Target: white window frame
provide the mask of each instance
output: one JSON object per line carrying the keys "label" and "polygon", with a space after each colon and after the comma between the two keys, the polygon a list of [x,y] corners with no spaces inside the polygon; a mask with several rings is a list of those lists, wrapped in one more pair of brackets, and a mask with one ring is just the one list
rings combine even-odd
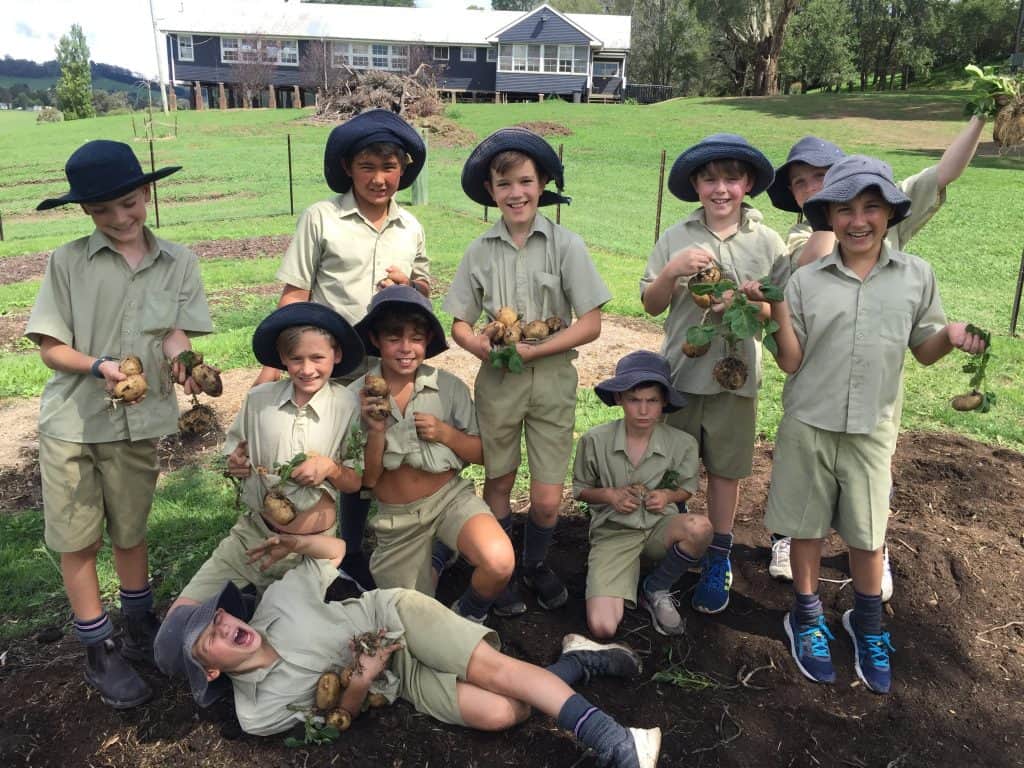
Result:
{"label": "white window frame", "polygon": [[409,46],[375,42],[359,41],[331,41],[331,66],[335,68],[343,66],[357,70],[409,71]]}
{"label": "white window frame", "polygon": [[192,34],[177,34],[177,40],[178,60],[182,62],[194,62],[194,43]]}
{"label": "white window frame", "polygon": [[[273,51],[273,55],[268,54],[264,60],[271,65],[289,67],[299,67],[299,53],[298,40],[294,38],[270,38],[223,36],[220,39],[221,63],[230,64],[246,61],[246,55],[251,52],[268,51]],[[290,60],[292,56],[286,56],[286,52],[294,53],[294,61]]]}
{"label": "white window frame", "polygon": [[240,38],[234,37],[222,37],[220,39],[220,54],[222,63],[231,64],[241,61],[240,48],[241,50],[241,42]]}
{"label": "white window frame", "polygon": [[460,62],[470,62],[475,63],[477,60],[477,47],[461,46],[460,49]]}
{"label": "white window frame", "polygon": [[[603,61],[594,61],[592,66],[593,68],[593,77],[621,77],[621,62],[617,60],[611,61],[605,60]],[[615,67],[615,72],[612,74],[599,74],[597,70],[600,65],[610,65]]]}
{"label": "white window frame", "polygon": [[497,45],[487,47],[486,62],[489,63],[497,63],[498,59],[498,49]]}
{"label": "white window frame", "polygon": [[[450,61],[450,46],[433,46],[432,51],[432,59],[435,61]],[[438,54],[443,51],[443,54]]]}
{"label": "white window frame", "polygon": [[[499,47],[497,58],[498,71],[515,73],[524,72],[536,72],[567,75],[587,75],[589,66],[589,50],[587,45],[553,44],[501,43]],[[570,62],[570,69],[564,69],[563,64]]]}

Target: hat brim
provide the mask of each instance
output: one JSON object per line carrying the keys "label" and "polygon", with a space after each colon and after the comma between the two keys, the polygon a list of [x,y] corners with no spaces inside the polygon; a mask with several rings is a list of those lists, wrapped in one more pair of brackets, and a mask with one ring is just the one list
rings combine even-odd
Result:
{"label": "hat brim", "polygon": [[772,183],[774,176],[774,169],[767,157],[754,147],[730,142],[704,141],[684,151],[675,161],[670,171],[668,182],[668,190],[676,197],[687,202],[699,202],[699,196],[690,178],[696,170],[710,162],[718,160],[739,160],[750,164],[755,170],[755,179],[749,194],[752,198],[761,193]]}
{"label": "hat brim", "polygon": [[891,207],[893,212],[888,221],[888,227],[892,227],[905,219],[910,214],[911,200],[896,185],[875,174],[864,173],[847,176],[834,182],[806,201],[803,210],[804,215],[814,231],[831,231],[832,227],[828,222],[827,212],[829,203],[848,202],[872,187],[876,188]]}
{"label": "hat brim", "polygon": [[332,379],[344,376],[357,369],[365,358],[364,348],[359,336],[345,318],[330,308],[313,302],[296,302],[277,309],[259,324],[253,334],[252,346],[255,357],[263,365],[282,370],[287,369],[277,349],[277,339],[282,331],[290,327],[309,325],[323,329],[334,337],[342,354],[342,360],[332,369]]}
{"label": "hat brim", "polygon": [[374,109],[357,115],[331,131],[325,148],[324,161],[324,176],[329,188],[342,195],[352,189],[352,178],[344,169],[342,162],[370,144],[380,142],[392,143],[402,147],[411,159],[402,172],[398,186],[400,190],[411,186],[422,170],[426,160],[426,146],[417,130],[395,113],[385,109]]}
{"label": "hat brim", "polygon": [[[416,301],[401,297],[385,298],[372,306],[366,316],[355,325],[355,331],[359,336],[367,354],[380,357],[380,349],[372,340],[371,333],[377,320],[384,311],[399,307],[414,308],[427,317],[430,331],[430,338],[425,351],[424,359],[429,359],[438,355],[449,349],[443,326],[432,311]],[[415,287],[409,290],[416,291]]]}
{"label": "hat brim", "polygon": [[495,207],[496,203],[484,184],[490,180],[490,163],[497,154],[506,151],[517,151],[529,156],[549,181],[553,181],[558,191],[544,190],[538,202],[539,206],[571,203],[571,198],[561,194],[564,183],[564,167],[556,152],[546,140],[526,128],[512,127],[498,130],[487,137],[474,148],[464,166],[461,178],[462,187],[466,195],[475,202],[486,207]]}
{"label": "hat brim", "polygon": [[618,405],[614,395],[623,393],[643,384],[659,384],[665,389],[667,400],[662,412],[669,413],[682,409],[687,403],[685,396],[673,387],[671,383],[663,376],[651,371],[636,370],[624,373],[598,383],[594,388],[595,392],[601,401],[610,406]]}
{"label": "hat brim", "polygon": [[802,210],[792,193],[789,180],[789,171],[794,164],[801,163],[818,168],[829,168],[836,162],[836,158],[823,152],[816,153],[810,152],[802,156],[791,159],[776,169],[773,181],[767,188],[767,193],[774,207],[781,210],[800,214]]}
{"label": "hat brim", "polygon": [[168,166],[149,173],[143,174],[121,182],[110,188],[97,192],[86,194],[72,190],[62,197],[45,199],[35,207],[37,211],[47,210],[67,204],[74,203],[94,203],[110,201],[122,196],[140,187],[168,176],[181,170],[182,166]]}

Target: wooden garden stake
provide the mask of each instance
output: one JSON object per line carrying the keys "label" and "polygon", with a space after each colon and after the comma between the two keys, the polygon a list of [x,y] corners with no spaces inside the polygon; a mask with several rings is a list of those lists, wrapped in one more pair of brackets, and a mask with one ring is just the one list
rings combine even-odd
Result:
{"label": "wooden garden stake", "polygon": [[[556,204],[556,224],[560,224],[560,217],[561,203]],[[564,145],[560,142],[558,150],[558,157],[561,164],[563,156],[563,151]]]}
{"label": "wooden garden stake", "polygon": [[656,213],[656,224],[654,238],[656,244],[660,234],[660,228],[663,196],[665,167],[666,157],[666,149],[661,150],[660,163],[659,180],[658,187]]}
{"label": "wooden garden stake", "polygon": [[[160,228],[159,203],[157,189],[157,183],[154,181],[152,185],[155,216],[155,224],[156,228]],[[149,149],[151,165],[151,172],[155,174],[155,163],[153,143],[153,139],[149,138]]]}
{"label": "wooden garden stake", "polygon": [[1022,251],[1021,259],[1018,276],[1010,323],[1010,337],[1016,337],[1016,329],[1019,315],[1022,296],[1022,291],[1024,291],[1024,251]]}
{"label": "wooden garden stake", "polygon": [[294,216],[293,176],[292,163],[291,140],[290,132],[287,136],[287,150],[288,172],[289,195],[290,207],[290,214]]}

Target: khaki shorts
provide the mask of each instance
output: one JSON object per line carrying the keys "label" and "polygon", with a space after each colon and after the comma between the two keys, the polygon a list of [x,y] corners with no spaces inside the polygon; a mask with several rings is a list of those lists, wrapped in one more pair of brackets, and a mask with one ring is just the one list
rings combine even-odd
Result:
{"label": "khaki shorts", "polygon": [[578,375],[572,363],[578,353],[571,351],[539,359],[527,365],[521,373],[515,374],[486,363],[482,364],[476,377],[474,398],[484,455],[485,473],[488,478],[501,477],[517,470],[521,462],[520,438],[524,430],[528,463],[532,480],[542,483],[562,485],[565,480],[573,444]]}
{"label": "khaki shorts", "polygon": [[407,504],[398,505],[378,503],[378,511],[369,522],[376,534],[376,547],[371,557],[370,568],[378,587],[382,589],[399,587],[414,589],[433,596],[434,588],[431,572],[431,554],[433,542],[436,538],[455,551],[458,537],[463,526],[470,518],[480,514],[492,514],[485,502],[476,495],[473,484],[456,476],[430,496]]}
{"label": "khaki shorts", "polygon": [[[287,572],[302,562],[302,555],[290,553],[264,571],[259,570],[258,563],[249,563],[246,551],[256,546],[275,533],[269,529],[264,519],[257,513],[251,511],[241,516],[226,536],[192,578],[182,592],[180,596],[201,602],[217,595],[229,580],[241,589],[251,584],[262,594],[269,585],[283,577]],[[314,561],[333,577],[337,577],[337,569],[327,560]]]}
{"label": "khaki shorts", "polygon": [[754,449],[757,411],[757,399],[738,396],[728,391],[714,395],[697,395],[686,392],[687,406],[666,416],[667,423],[686,432],[695,438],[699,445],[699,454],[708,473],[728,479],[738,480],[751,475]]}
{"label": "khaki shorts", "polygon": [[586,598],[599,597],[615,597],[623,599],[629,609],[635,608],[641,556],[653,561],[659,561],[667,555],[666,536],[668,526],[680,513],[673,513],[660,517],[654,526],[646,530],[623,527],[614,523],[607,523],[591,528],[586,591]]}
{"label": "khaki shorts", "polygon": [[830,432],[807,425],[793,418],[784,417],[777,433],[765,524],[773,532],[799,539],[825,538],[834,528],[850,547],[871,551],[877,550],[883,545],[889,512],[889,492],[891,485],[890,461],[895,448],[897,432],[893,421],[884,421],[869,435]]}
{"label": "khaki shorts", "polygon": [[482,640],[498,650],[501,644],[496,633],[487,627],[462,618],[429,596],[407,589],[396,601],[395,608],[405,628],[404,648],[393,655],[390,669],[401,681],[399,695],[413,705],[417,711],[449,724],[465,725],[458,703],[456,682],[466,679],[470,658]]}
{"label": "khaki shorts", "polygon": [[134,548],[145,540],[147,524],[159,472],[155,439],[90,444],[69,442],[39,434],[39,459],[43,500],[46,544],[56,552],[75,552],[86,549],[101,539],[105,522],[112,545],[122,549]]}

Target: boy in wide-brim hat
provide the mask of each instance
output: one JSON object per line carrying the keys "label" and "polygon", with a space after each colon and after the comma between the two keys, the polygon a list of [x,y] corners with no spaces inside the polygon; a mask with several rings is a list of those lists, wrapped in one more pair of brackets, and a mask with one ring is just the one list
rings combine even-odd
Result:
{"label": "boy in wide-brim hat", "polygon": [[[367,435],[363,481],[377,501],[377,512],[370,523],[376,534],[376,546],[371,559],[371,571],[378,586],[415,588],[432,596],[431,551],[435,538],[475,566],[469,586],[452,608],[470,620],[483,622],[494,600],[511,578],[514,566],[513,546],[470,481],[458,476],[467,463],[482,464],[483,454],[475,409],[467,386],[458,378],[425,362],[447,349],[444,333],[429,300],[408,286],[391,286],[376,295],[365,318],[355,326],[369,352],[378,359],[365,376],[352,383],[351,390],[361,396],[364,428]],[[371,376],[387,391],[367,390],[366,381]]]}
{"label": "boy in wide-brim hat", "polygon": [[[153,597],[148,578],[146,530],[158,475],[157,440],[177,430],[178,408],[171,381],[184,385],[187,394],[201,391],[176,361],[167,376],[165,362],[192,348],[189,337],[213,331],[195,254],[182,246],[159,239],[145,225],[151,183],[180,169],[170,166],[145,174],[130,146],[119,142],[97,140],[86,143],[72,154],[64,168],[71,191],[39,203],[39,211],[77,202],[96,226],[92,234],[61,246],[51,256],[24,335],[40,346],[41,359],[54,373],[46,385],[40,402],[39,449],[46,545],[60,554],[61,572],[73,614],[74,633],[86,649],[85,680],[114,708],[132,708],[151,698],[151,688],[124,659],[153,663],[152,645],[159,623],[153,612]],[[120,646],[112,639],[113,630],[98,589],[96,561],[105,528],[111,541],[125,631]],[[135,404],[115,407],[109,396],[119,381],[126,379],[117,362],[130,354],[139,357],[148,386],[146,397]]]}
{"label": "boy in wide-brim hat", "polygon": [[[463,169],[462,187],[474,202],[498,206],[502,219],[467,247],[442,308],[453,316],[452,339],[481,360],[474,393],[483,444],[485,472],[484,499],[507,533],[511,528],[511,493],[521,460],[520,445],[524,433],[530,472],[530,502],[519,569],[520,581],[535,592],[542,608],[553,609],[565,604],[568,593],[563,583],[545,561],[557,520],[573,441],[578,374],[572,363],[579,347],[599,338],[602,306],[612,297],[587,252],[582,239],[539,213],[539,206],[569,201],[560,194],[564,179],[562,164],[552,147],[541,137],[523,128],[504,128],[485,138],[472,152]],[[503,306],[511,308],[525,322],[557,318],[566,327],[536,344],[516,343],[515,347],[524,364],[521,373],[496,368],[488,361],[492,347],[487,335],[474,333],[473,326],[482,314],[493,320]],[[494,612],[506,616],[522,614],[527,609],[512,583],[496,602]],[[553,180],[559,192],[544,188]]]}
{"label": "boy in wide-brim hat", "polygon": [[[354,430],[359,426],[358,400],[337,380],[362,366],[364,347],[352,327],[340,314],[321,304],[300,301],[275,310],[256,327],[251,344],[257,361],[288,373],[288,378],[256,386],[249,391],[224,441],[223,452],[227,456],[228,472],[239,484],[239,497],[245,509],[233,527],[184,588],[172,608],[198,604],[219,593],[226,580],[241,588],[254,587],[258,595],[300,561],[298,556],[283,557],[266,569],[250,561],[246,552],[276,533],[285,533],[302,537],[335,537],[337,497],[361,488],[361,475],[348,456]],[[293,465],[286,479],[278,467]]]}
{"label": "boy in wide-brim hat", "polygon": [[[423,228],[412,214],[397,203],[395,193],[412,185],[426,162],[426,146],[415,128],[389,109],[371,109],[357,115],[332,130],[324,147],[323,178],[336,196],[314,204],[303,212],[276,276],[285,286],[278,306],[295,301],[311,301],[331,307],[353,325],[363,318],[373,295],[383,287],[396,284],[410,285],[429,296],[430,278]],[[361,547],[370,501],[358,492],[344,495],[341,504],[341,532],[349,547],[340,573],[362,590],[375,587]],[[273,368],[265,367],[255,383],[274,380],[280,375]],[[346,376],[348,383],[364,372],[361,368]]]}
{"label": "boy in wide-brim hat", "polygon": [[[669,191],[686,202],[700,201],[701,207],[663,233],[650,254],[640,287],[644,309],[655,317],[668,308],[662,354],[670,361],[673,385],[686,394],[688,407],[668,416],[668,423],[694,436],[707,472],[707,507],[715,536],[701,563],[702,574],[691,601],[694,610],[715,614],[727,608],[732,581],[730,556],[740,480],[751,475],[755,436],[757,400],[761,377],[761,344],[753,338],[740,341],[736,348],[750,370],[745,383],[735,390],[724,389],[712,375],[716,362],[728,352],[725,340],[717,335],[706,352],[692,358],[683,353],[688,328],[705,323],[721,322],[722,305],[699,305],[687,286],[705,270],[716,266],[722,278],[738,283],[767,276],[776,284],[783,284],[790,271],[783,240],[763,222],[762,214],[743,200],[764,191],[772,181],[773,169],[767,158],[741,136],[722,132],[706,137],[680,154],[672,166],[668,181]],[[767,318],[768,308],[763,306],[760,315]]]}
{"label": "boy in wide-brim hat", "polygon": [[[784,416],[778,429],[765,522],[771,529],[792,538],[791,559],[796,599],[783,624],[799,671],[815,682],[829,683],[836,680],[828,643],[831,637],[817,593],[822,541],[834,528],[849,546],[855,605],[842,616],[842,624],[854,642],[856,674],[872,692],[887,693],[891,687],[890,638],[881,627],[883,554],[891,481],[890,463],[898,434],[894,414],[898,406],[905,353],[908,347],[920,364],[931,365],[956,347],[974,355],[984,350],[984,343],[961,323],[947,323],[931,267],[921,259],[891,248],[885,234],[909,215],[911,200],[894,184],[890,167],[878,159],[857,155],[844,157],[827,171],[821,191],[804,203],[804,211],[815,230],[832,230],[837,244],[828,256],[795,272],[785,290],[785,300],[771,305],[773,319],[779,322],[777,362],[788,375],[783,394]],[[753,300],[765,299],[753,280],[741,287]]]}
{"label": "boy in wide-brim hat", "polygon": [[586,595],[587,620],[591,633],[600,638],[612,638],[621,622],[625,606],[636,607],[641,555],[659,563],[645,579],[641,593],[652,599],[640,601],[650,613],[654,629],[664,635],[683,635],[685,625],[671,596],[673,586],[688,569],[697,565],[711,540],[712,529],[707,517],[687,513],[686,502],[698,488],[698,445],[692,436],[662,422],[662,413],[674,413],[685,405],[685,399],[671,384],[669,363],[663,356],[644,350],[625,355],[616,365],[615,376],[596,385],[595,391],[604,404],[622,407],[623,418],[592,428],[578,441],[573,476],[574,497],[587,504],[591,520]]}

